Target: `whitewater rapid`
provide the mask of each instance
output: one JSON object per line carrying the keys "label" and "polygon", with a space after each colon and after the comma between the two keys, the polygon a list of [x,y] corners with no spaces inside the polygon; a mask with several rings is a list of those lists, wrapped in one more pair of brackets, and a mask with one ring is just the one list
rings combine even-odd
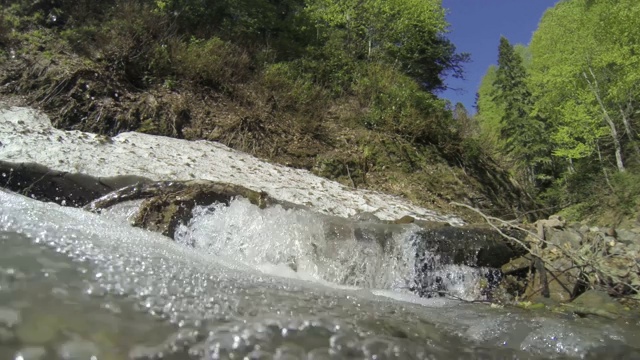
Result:
{"label": "whitewater rapid", "polygon": [[[129,226],[126,219],[136,204],[123,205],[104,216],[34,200],[0,190],[0,336],[0,358],[16,358],[17,354],[43,354],[44,358],[89,358],[88,354],[101,359],[202,358],[309,358],[443,359],[508,358],[535,359],[567,356],[577,358],[632,358],[640,356],[638,324],[619,324],[591,319],[581,319],[439,299],[421,299],[394,285],[404,277],[401,262],[356,269],[362,271],[350,286],[332,281],[342,276],[313,267],[309,243],[321,241],[319,226],[306,214],[274,209],[262,213],[241,201],[225,209],[201,209],[176,242],[159,235]],[[339,266],[351,254],[326,267]],[[295,272],[290,261],[292,256],[297,259]],[[245,241],[244,251],[238,242]],[[294,273],[306,274],[300,279]]]}

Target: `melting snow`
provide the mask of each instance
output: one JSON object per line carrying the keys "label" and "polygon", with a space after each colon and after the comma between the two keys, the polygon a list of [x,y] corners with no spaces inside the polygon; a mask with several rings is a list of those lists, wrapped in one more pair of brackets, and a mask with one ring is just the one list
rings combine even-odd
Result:
{"label": "melting snow", "polygon": [[401,198],[372,191],[348,188],[336,182],[318,177],[307,171],[269,163],[216,142],[204,141],[190,141],[133,132],[122,133],[110,139],[99,135],[77,131],[66,131],[55,129],[46,115],[34,109],[19,107],[0,110],[0,160],[16,163],[37,163],[58,171],[86,174],[97,177],[108,177],[122,175],[136,175],[159,181],[164,180],[184,180],[203,179],[237,184],[258,191],[265,191],[275,198],[299,204],[304,204],[319,212],[346,217],[362,212],[371,212],[382,219],[393,220],[408,214],[419,219],[449,222],[453,225],[462,225],[464,221],[454,216],[445,216],[413,204]]}

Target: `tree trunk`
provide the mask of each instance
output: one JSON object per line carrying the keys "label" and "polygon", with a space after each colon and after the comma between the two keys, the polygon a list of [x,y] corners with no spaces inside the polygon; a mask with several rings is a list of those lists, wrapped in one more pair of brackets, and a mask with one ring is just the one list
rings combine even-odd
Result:
{"label": "tree trunk", "polygon": [[615,124],[609,114],[601,98],[596,77],[591,68],[588,69],[594,81],[590,81],[589,78],[585,72],[583,72],[583,75],[588,84],[590,89],[593,93],[603,113],[603,117],[605,121],[609,126],[611,135],[614,143],[616,162],[617,167],[619,172],[624,172],[625,170],[624,163],[622,157],[622,149],[618,134],[617,128]]}
{"label": "tree trunk", "polygon": [[640,148],[639,148],[637,143],[634,138],[633,135],[630,123],[627,114],[632,112],[633,109],[629,109],[632,111],[629,111],[625,112],[620,106],[620,111],[627,136],[639,160],[640,160]]}
{"label": "tree trunk", "polygon": [[609,179],[608,173],[605,165],[602,158],[600,149],[599,144],[596,143],[596,147],[599,161],[601,163],[602,169],[604,176],[606,182],[609,188],[613,191],[614,191],[614,189]]}
{"label": "tree trunk", "polygon": [[569,163],[568,168],[568,172],[572,174],[576,172],[573,162],[573,159],[569,158],[568,161]]}

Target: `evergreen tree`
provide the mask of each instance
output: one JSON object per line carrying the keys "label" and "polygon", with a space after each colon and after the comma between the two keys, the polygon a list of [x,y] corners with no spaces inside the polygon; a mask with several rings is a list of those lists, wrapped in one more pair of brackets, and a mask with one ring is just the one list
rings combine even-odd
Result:
{"label": "evergreen tree", "polygon": [[477,135],[479,131],[477,121],[473,116],[469,114],[465,106],[461,103],[457,102],[453,108],[452,111],[453,118],[460,134],[464,138],[471,137]]}
{"label": "evergreen tree", "polygon": [[495,101],[503,111],[500,121],[500,133],[504,149],[525,171],[525,179],[532,185],[536,185],[536,180],[543,177],[540,171],[541,165],[550,162],[544,139],[544,123],[535,117],[530,116],[533,103],[532,97],[527,84],[527,73],[521,57],[505,37],[501,37],[499,46],[498,65],[494,82],[494,87],[496,91]]}

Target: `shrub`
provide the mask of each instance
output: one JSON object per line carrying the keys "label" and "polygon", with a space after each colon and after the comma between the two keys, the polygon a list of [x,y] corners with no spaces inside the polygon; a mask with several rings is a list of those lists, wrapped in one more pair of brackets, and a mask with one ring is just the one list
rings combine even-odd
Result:
{"label": "shrub", "polygon": [[612,195],[614,208],[619,209],[621,215],[630,215],[638,212],[638,201],[640,198],[640,175],[627,172],[616,172],[611,178],[611,184],[613,188]]}
{"label": "shrub", "polygon": [[440,115],[444,114],[444,103],[433,95],[422,90],[416,82],[388,65],[376,63],[368,63],[359,75],[353,85],[353,90],[362,107],[369,110],[361,120],[363,125],[372,130],[390,132],[400,135],[413,142],[420,143],[437,143],[445,132]]}
{"label": "shrub", "polygon": [[193,38],[187,43],[176,43],[171,50],[177,74],[206,86],[220,89],[247,80],[251,72],[250,70],[251,60],[247,53],[240,48],[219,38],[215,37],[207,40]]}
{"label": "shrub", "polygon": [[154,12],[150,5],[131,1],[121,0],[113,9],[113,14],[108,21],[103,22],[98,33],[92,33],[89,29],[86,33],[95,36],[95,48],[100,50],[104,58],[109,64],[109,68],[124,75],[127,80],[136,86],[141,88],[147,85],[148,79],[151,74],[150,63],[152,52],[158,44],[166,44],[172,34],[172,30],[169,25],[169,21],[164,15]]}
{"label": "shrub", "polygon": [[277,111],[301,113],[310,118],[316,117],[325,112],[326,95],[324,90],[312,82],[310,75],[301,71],[296,63],[289,63],[285,62],[268,65],[262,73],[261,83],[269,93]]}

